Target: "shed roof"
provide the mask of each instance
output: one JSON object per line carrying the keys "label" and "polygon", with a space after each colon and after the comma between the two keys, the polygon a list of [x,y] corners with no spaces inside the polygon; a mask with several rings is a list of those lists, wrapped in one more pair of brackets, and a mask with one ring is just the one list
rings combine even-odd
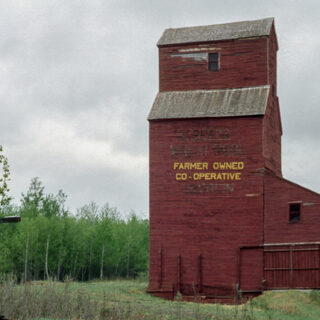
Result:
{"label": "shed roof", "polygon": [[270,86],[265,86],[249,87],[245,88],[233,89],[205,90],[182,91],[160,92],[156,97],[148,117],[148,120],[168,119],[191,118],[216,117],[252,116],[257,115],[264,115],[266,110]]}
{"label": "shed roof", "polygon": [[266,18],[264,19],[229,23],[203,26],[179,28],[170,28],[165,30],[157,44],[159,46],[188,43],[197,42],[203,42],[235,39],[253,37],[269,36],[274,19],[275,18]]}

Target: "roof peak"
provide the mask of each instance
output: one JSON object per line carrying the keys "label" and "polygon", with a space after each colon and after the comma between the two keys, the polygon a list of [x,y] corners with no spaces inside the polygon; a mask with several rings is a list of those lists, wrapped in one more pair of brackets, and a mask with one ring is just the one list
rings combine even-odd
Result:
{"label": "roof peak", "polygon": [[159,46],[190,43],[197,42],[205,42],[227,40],[243,38],[269,36],[274,19],[275,18],[264,18],[264,19],[245,21],[227,23],[211,25],[165,29],[157,44]]}

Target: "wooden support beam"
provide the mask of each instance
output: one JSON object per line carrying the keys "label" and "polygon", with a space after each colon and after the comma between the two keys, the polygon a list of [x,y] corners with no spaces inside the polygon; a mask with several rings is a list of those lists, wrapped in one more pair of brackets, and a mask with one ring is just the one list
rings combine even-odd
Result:
{"label": "wooden support beam", "polygon": [[198,259],[198,293],[201,293],[202,291],[202,256],[199,252]]}
{"label": "wooden support beam", "polygon": [[179,253],[177,256],[177,291],[181,293],[181,256]]}

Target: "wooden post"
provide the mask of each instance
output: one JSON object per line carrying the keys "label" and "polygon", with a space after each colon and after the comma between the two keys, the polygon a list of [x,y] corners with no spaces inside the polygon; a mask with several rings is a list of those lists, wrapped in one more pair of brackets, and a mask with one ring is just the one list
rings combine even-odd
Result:
{"label": "wooden post", "polygon": [[177,259],[177,291],[181,293],[181,256],[182,255],[178,254]]}
{"label": "wooden post", "polygon": [[262,251],[263,257],[263,272],[262,287],[262,291],[264,291],[266,287],[266,278],[265,263],[266,258],[265,255],[265,248],[263,245],[262,247],[263,253]]}
{"label": "wooden post", "polygon": [[290,247],[290,288],[294,287],[293,286],[293,253],[292,244]]}
{"label": "wooden post", "polygon": [[318,254],[319,252],[318,257],[318,288],[320,288],[320,247],[318,244]]}
{"label": "wooden post", "polygon": [[159,277],[158,285],[159,289],[162,287],[162,283],[163,271],[163,261],[162,248],[160,248],[159,253],[160,268]]}
{"label": "wooden post", "polygon": [[241,247],[239,247],[238,250],[238,282],[239,290],[241,290]]}
{"label": "wooden post", "polygon": [[202,291],[202,256],[200,253],[198,256],[198,292],[201,293]]}
{"label": "wooden post", "polygon": [[236,302],[238,305],[241,301],[241,293],[239,285],[239,283],[237,283],[235,287],[236,291]]}

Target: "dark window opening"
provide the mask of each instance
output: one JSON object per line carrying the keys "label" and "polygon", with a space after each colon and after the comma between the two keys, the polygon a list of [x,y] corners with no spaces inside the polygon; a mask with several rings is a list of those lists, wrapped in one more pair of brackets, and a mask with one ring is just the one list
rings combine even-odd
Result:
{"label": "dark window opening", "polygon": [[301,203],[292,203],[290,204],[289,205],[289,222],[298,222],[300,221],[301,211]]}
{"label": "dark window opening", "polygon": [[208,60],[208,67],[209,71],[218,71],[219,69],[219,54],[217,53],[209,53]]}

